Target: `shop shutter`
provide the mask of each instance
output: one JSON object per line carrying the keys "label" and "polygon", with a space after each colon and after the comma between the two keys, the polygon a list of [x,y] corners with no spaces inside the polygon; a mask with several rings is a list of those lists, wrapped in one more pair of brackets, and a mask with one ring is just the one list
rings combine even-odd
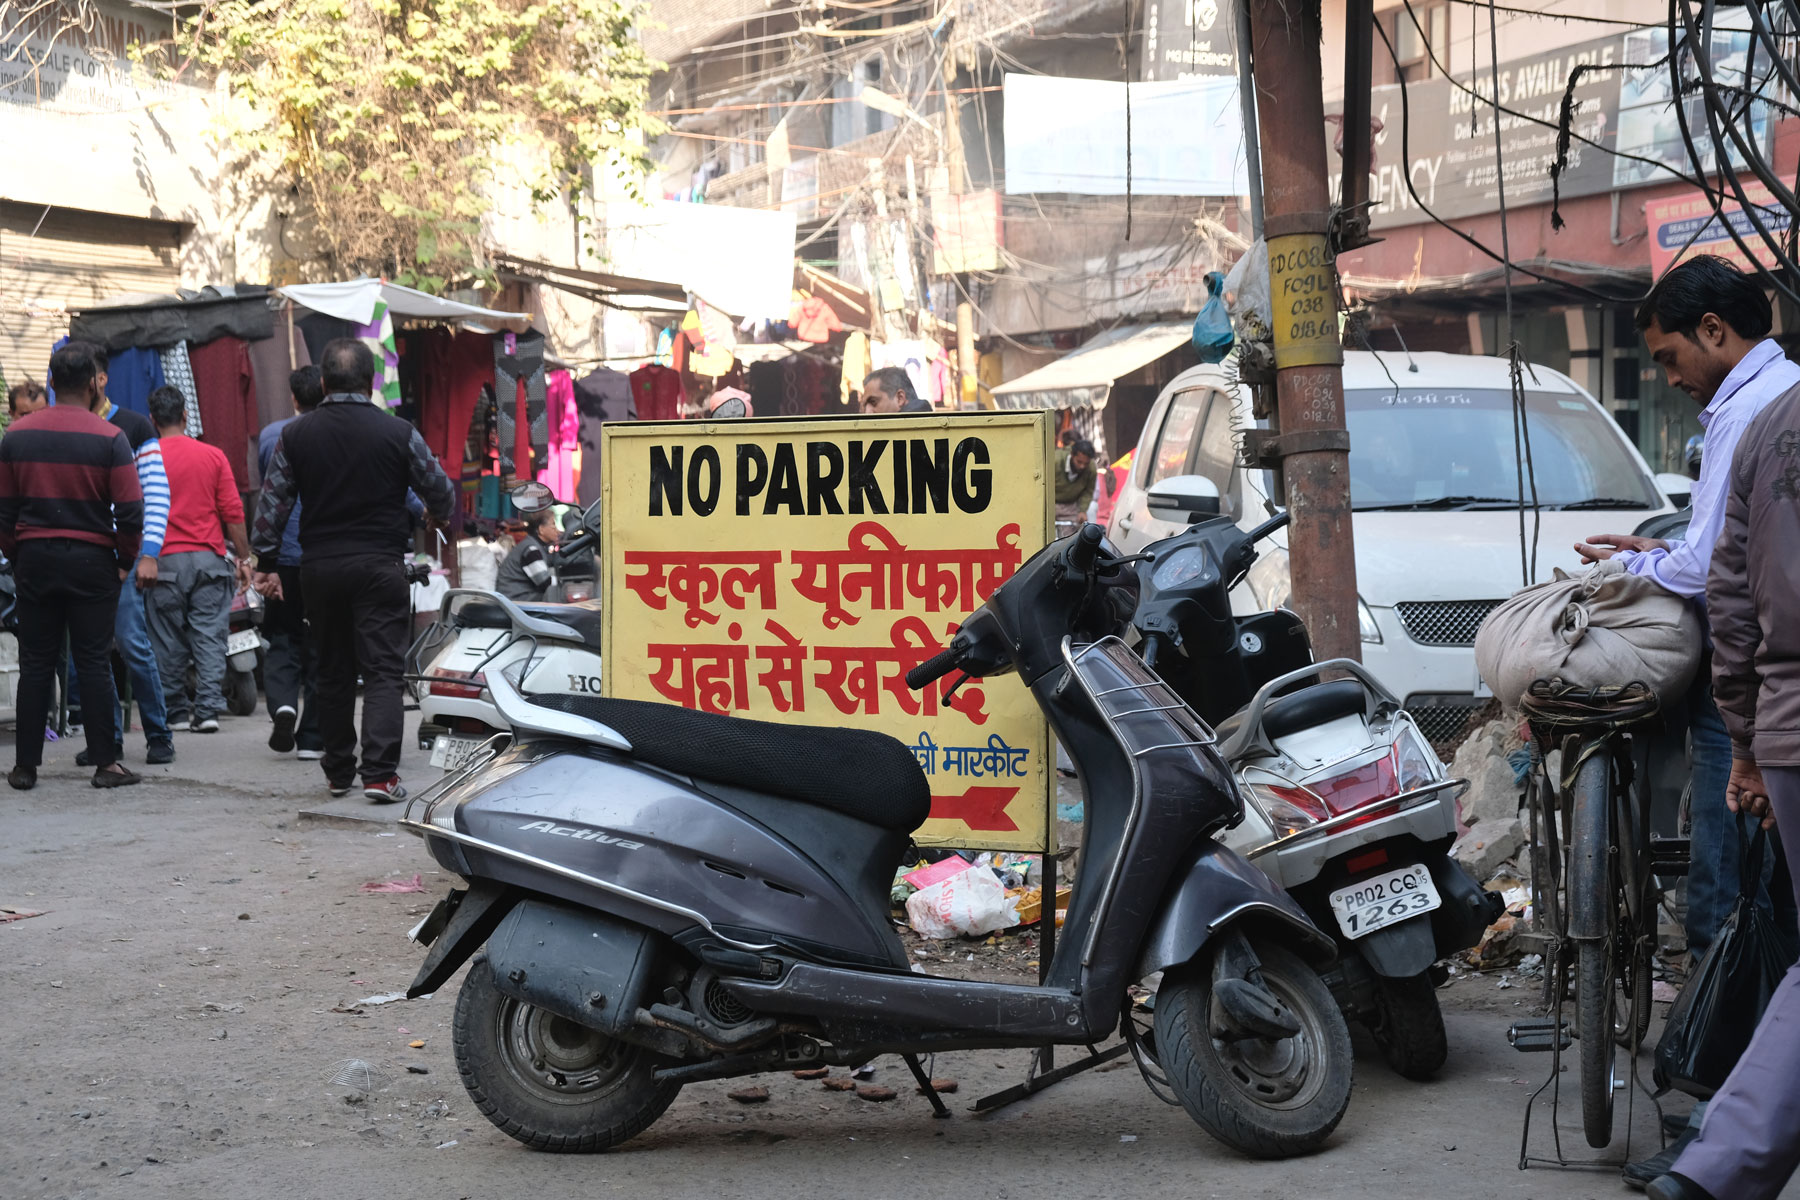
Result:
{"label": "shop shutter", "polygon": [[9,384],[45,376],[51,345],[68,331],[65,315],[34,315],[33,309],[76,307],[133,293],[171,293],[179,283],[181,224],[0,201],[0,370]]}

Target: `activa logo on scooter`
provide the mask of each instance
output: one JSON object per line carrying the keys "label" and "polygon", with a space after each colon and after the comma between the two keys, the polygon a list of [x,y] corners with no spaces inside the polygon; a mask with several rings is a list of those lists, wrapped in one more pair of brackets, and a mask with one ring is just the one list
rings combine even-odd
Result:
{"label": "activa logo on scooter", "polygon": [[571,825],[559,825],[550,821],[535,821],[519,826],[520,831],[529,831],[567,837],[573,840],[591,841],[615,846],[627,850],[643,849],[644,843],[622,839],[597,828]]}

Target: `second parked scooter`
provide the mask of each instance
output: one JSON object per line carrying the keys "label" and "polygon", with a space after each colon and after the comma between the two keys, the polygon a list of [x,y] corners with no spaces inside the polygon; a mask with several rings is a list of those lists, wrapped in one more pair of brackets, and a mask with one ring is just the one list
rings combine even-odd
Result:
{"label": "second parked scooter", "polygon": [[1196,521],[1187,532],[1146,547],[1140,564],[1141,598],[1134,619],[1145,661],[1206,719],[1216,721],[1221,753],[1231,765],[1246,800],[1246,819],[1221,837],[1280,884],[1339,945],[1339,960],[1324,976],[1345,1014],[1367,1027],[1390,1065],[1405,1078],[1429,1079],[1447,1059],[1447,1038],[1435,991],[1437,961],[1474,944],[1504,909],[1498,894],[1487,892],[1447,853],[1456,836],[1456,799],[1468,785],[1451,777],[1399,701],[1359,664],[1346,658],[1313,664],[1305,627],[1287,610],[1234,616],[1228,594],[1256,559],[1256,543],[1288,522],[1285,512],[1247,533],[1218,514],[1218,490],[1205,478],[1184,475],[1153,486],[1148,502]]}

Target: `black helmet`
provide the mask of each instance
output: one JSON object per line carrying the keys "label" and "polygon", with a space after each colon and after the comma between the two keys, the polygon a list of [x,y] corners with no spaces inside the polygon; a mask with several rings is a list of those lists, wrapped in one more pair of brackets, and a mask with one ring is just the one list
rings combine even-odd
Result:
{"label": "black helmet", "polygon": [[1684,458],[1687,474],[1693,479],[1698,480],[1700,473],[1704,448],[1704,435],[1697,434],[1687,440],[1684,450]]}

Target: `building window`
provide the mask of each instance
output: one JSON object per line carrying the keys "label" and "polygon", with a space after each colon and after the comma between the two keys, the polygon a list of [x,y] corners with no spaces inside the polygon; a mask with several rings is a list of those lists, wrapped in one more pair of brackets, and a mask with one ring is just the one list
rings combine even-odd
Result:
{"label": "building window", "polygon": [[1448,3],[1440,1],[1434,4],[1413,4],[1412,11],[1418,18],[1417,25],[1404,6],[1387,15],[1392,24],[1390,31],[1401,71],[1407,82],[1415,82],[1443,74],[1438,65],[1449,66],[1449,34],[1450,12]]}

